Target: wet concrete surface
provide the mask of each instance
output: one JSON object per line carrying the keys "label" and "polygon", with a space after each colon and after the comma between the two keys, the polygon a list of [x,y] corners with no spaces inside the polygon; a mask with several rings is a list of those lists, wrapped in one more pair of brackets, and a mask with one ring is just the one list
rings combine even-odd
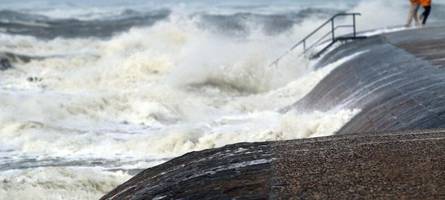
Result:
{"label": "wet concrete surface", "polygon": [[294,105],[293,109],[299,111],[322,110],[326,111],[337,108],[356,108],[361,109],[360,113],[346,124],[337,134],[343,134],[373,131],[389,131],[415,129],[445,128],[445,48],[445,27],[432,27],[428,28],[416,29],[374,36],[362,41],[346,44],[328,54],[317,65],[321,67],[340,58],[358,52],[362,53],[358,56],[338,67],[324,79],[305,97]]}

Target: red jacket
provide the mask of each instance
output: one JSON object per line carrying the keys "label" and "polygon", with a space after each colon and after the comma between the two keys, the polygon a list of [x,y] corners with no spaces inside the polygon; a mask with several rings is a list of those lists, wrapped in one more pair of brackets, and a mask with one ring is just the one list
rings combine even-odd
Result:
{"label": "red jacket", "polygon": [[431,4],[432,0],[417,0],[419,1],[421,5],[425,7],[426,6],[431,6]]}

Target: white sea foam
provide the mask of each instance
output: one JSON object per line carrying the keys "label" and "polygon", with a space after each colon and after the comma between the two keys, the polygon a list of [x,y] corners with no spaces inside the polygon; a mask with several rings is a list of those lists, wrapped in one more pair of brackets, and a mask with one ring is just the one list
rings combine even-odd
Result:
{"label": "white sea foam", "polygon": [[56,199],[76,200],[81,199],[98,199],[106,192],[112,189],[126,180],[131,176],[122,172],[106,172],[96,169],[71,168],[45,167],[47,168],[42,168],[19,170],[4,171],[0,173],[0,197],[11,199],[31,199],[35,200]]}
{"label": "white sea foam", "polygon": [[[24,154],[80,158],[115,158],[120,156],[129,157],[147,157],[172,156],[191,151],[217,147],[232,143],[262,141],[282,139],[292,139],[315,136],[323,134],[331,134],[354,115],[356,111],[341,110],[324,113],[304,113],[294,112],[283,115],[273,110],[292,103],[311,90],[318,81],[338,66],[359,54],[357,53],[308,74],[281,88],[265,93],[234,98],[230,96],[221,106],[215,100],[227,98],[222,96],[199,97],[195,92],[189,93],[182,91],[182,98],[176,99],[181,95],[177,88],[169,88],[155,93],[165,99],[157,100],[149,95],[137,95],[130,93],[97,94],[93,95],[74,93],[37,92],[33,93],[15,91],[2,93],[2,101],[6,105],[0,118],[2,122],[1,131],[3,135],[1,142]],[[291,119],[298,122],[299,128],[290,133],[288,124]],[[172,89],[172,102],[168,102],[164,93]]]}

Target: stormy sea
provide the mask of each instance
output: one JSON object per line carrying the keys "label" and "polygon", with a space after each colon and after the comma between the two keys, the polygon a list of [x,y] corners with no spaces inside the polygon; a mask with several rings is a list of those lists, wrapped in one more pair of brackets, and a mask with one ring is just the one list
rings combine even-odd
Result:
{"label": "stormy sea", "polygon": [[[5,62],[0,68],[0,199],[97,199],[142,170],[160,164],[185,153],[237,143],[296,139],[332,135],[359,112],[360,108],[350,109],[343,105],[338,105],[328,111],[301,110],[281,111],[306,95],[331,71],[358,54],[346,57],[321,68],[314,68],[314,60],[309,60],[298,52],[291,52],[272,66],[273,61],[331,16],[340,12],[359,12],[363,14],[357,19],[358,31],[383,32],[405,24],[409,4],[403,1],[371,0],[242,0],[94,0],[0,0],[0,58]],[[445,17],[445,2],[435,1],[431,22]]]}

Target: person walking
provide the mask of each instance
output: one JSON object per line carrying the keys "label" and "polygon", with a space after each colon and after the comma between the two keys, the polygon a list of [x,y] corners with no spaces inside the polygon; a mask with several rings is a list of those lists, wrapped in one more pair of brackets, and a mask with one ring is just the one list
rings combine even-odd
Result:
{"label": "person walking", "polygon": [[431,12],[431,8],[432,0],[418,0],[420,1],[420,5],[424,8],[424,12],[421,14],[420,19],[422,21],[422,25],[425,25],[429,16]]}
{"label": "person walking", "polygon": [[410,27],[412,23],[412,22],[414,18],[415,24],[415,26],[419,26],[420,25],[419,20],[418,14],[418,10],[420,6],[420,0],[410,0],[410,8],[408,18],[408,20],[406,24],[406,27]]}

